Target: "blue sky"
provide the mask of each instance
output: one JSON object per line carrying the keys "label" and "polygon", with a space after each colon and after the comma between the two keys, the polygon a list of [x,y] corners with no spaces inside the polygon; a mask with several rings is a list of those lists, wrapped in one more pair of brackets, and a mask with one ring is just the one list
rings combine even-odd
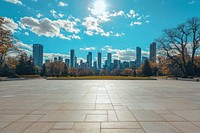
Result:
{"label": "blue sky", "polygon": [[18,40],[17,45],[22,48],[31,53],[32,48],[32,44],[37,43],[44,45],[45,58],[51,58],[54,56],[63,56],[64,58],[68,58],[70,49],[75,49],[77,57],[80,59],[85,59],[88,52],[93,52],[93,59],[94,61],[98,51],[102,51],[104,58],[107,52],[113,52],[113,59],[116,58],[123,60],[135,60],[135,50],[137,46],[142,48],[144,56],[148,56],[149,44],[162,35],[162,30],[166,28],[171,28],[186,21],[187,19],[195,16],[199,17],[200,9],[200,0],[0,0],[0,16],[5,17],[7,22],[6,28],[12,31],[14,35]]}

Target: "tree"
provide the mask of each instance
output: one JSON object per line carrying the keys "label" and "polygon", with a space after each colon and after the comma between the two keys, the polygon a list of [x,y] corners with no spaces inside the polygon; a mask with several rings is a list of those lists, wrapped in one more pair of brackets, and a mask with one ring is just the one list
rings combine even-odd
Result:
{"label": "tree", "polygon": [[70,68],[69,71],[69,76],[74,77],[76,77],[78,74],[78,69],[74,68]]}
{"label": "tree", "polygon": [[13,44],[13,36],[11,32],[11,31],[6,30],[5,28],[5,24],[7,23],[3,17],[0,17],[0,69],[2,69],[3,65],[4,67],[6,56],[7,58],[7,54],[11,51],[13,51],[17,50],[15,46]]}
{"label": "tree", "polygon": [[41,76],[46,76],[47,74],[46,69],[46,65],[45,62],[42,66]]}
{"label": "tree", "polygon": [[128,68],[125,68],[125,69],[121,71],[120,75],[125,76],[131,76],[133,73],[132,69]]}
{"label": "tree", "polygon": [[152,73],[152,69],[151,68],[148,60],[145,60],[144,67],[143,65],[142,71],[142,75],[145,76],[152,76],[153,74]]}
{"label": "tree", "polygon": [[62,75],[63,76],[68,76],[68,67],[65,63],[64,65],[64,69]]}
{"label": "tree", "polygon": [[[175,28],[171,29],[166,29],[162,31],[164,32],[163,36],[156,40],[159,45],[159,46],[161,53],[168,57],[171,60],[176,63],[181,70],[185,76],[194,76],[195,64],[195,58],[197,49],[200,48],[200,18],[197,18],[195,17],[188,20],[188,21],[180,25]],[[189,66],[188,64],[189,62]]]}
{"label": "tree", "polygon": [[18,61],[19,59],[19,63],[17,65],[15,70],[16,74],[21,75],[34,75],[35,73],[35,69],[33,63],[32,57],[28,58],[27,54],[25,53],[21,53],[21,56],[20,54]]}
{"label": "tree", "polygon": [[3,76],[4,77],[5,76],[9,76],[14,74],[14,73],[9,67],[6,63],[0,71],[0,77]]}

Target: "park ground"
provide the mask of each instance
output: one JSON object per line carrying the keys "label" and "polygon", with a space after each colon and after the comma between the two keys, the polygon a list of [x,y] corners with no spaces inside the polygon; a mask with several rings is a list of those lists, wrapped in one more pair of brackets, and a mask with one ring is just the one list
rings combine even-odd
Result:
{"label": "park ground", "polygon": [[5,133],[79,133],[200,133],[200,83],[191,81],[167,80],[52,80],[36,79],[34,80],[8,81],[0,81],[0,132]]}

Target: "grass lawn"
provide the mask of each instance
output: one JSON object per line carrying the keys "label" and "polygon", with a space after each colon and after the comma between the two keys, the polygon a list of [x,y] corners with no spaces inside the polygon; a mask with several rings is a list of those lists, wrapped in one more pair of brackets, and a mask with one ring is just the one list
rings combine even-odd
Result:
{"label": "grass lawn", "polygon": [[80,77],[48,77],[47,80],[156,80],[156,79],[149,77],[140,77],[124,76],[84,76]]}

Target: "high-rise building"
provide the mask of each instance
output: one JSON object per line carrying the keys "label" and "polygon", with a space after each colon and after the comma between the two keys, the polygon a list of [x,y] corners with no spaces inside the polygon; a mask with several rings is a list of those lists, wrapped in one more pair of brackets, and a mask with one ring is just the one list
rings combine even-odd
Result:
{"label": "high-rise building", "polygon": [[138,47],[136,49],[136,65],[138,68],[141,64],[141,49],[142,48]]}
{"label": "high-rise building", "polygon": [[70,67],[73,67],[71,68],[75,67],[75,50],[73,49],[71,50],[70,51]]}
{"label": "high-rise building", "polygon": [[92,52],[89,52],[87,56],[87,60],[88,68],[91,69],[92,67]]}
{"label": "high-rise building", "polygon": [[142,56],[142,63],[143,65],[146,59],[147,61],[148,57],[146,57]]}
{"label": "high-rise building", "polygon": [[150,44],[150,54],[149,59],[154,62],[156,62],[156,42],[154,42]]}
{"label": "high-rise building", "polygon": [[54,62],[58,61],[57,57],[54,57]]}
{"label": "high-rise building", "polygon": [[93,64],[93,68],[96,69],[97,69],[97,61],[94,61]]}
{"label": "high-rise building", "polygon": [[75,68],[78,68],[77,57],[75,57]]}
{"label": "high-rise building", "polygon": [[63,59],[60,55],[58,60],[60,61],[58,62],[63,62]]}
{"label": "high-rise building", "polygon": [[107,66],[110,67],[111,67],[112,59],[112,55],[113,54],[109,53],[107,55]]}
{"label": "high-rise building", "polygon": [[115,59],[114,62],[113,69],[119,69],[120,67],[120,65],[119,60]]}
{"label": "high-rise building", "polygon": [[69,68],[70,64],[70,60],[69,59],[65,59],[65,63]]}
{"label": "high-rise building", "polygon": [[43,60],[43,46],[40,44],[33,44],[33,57],[35,67],[36,66],[40,66],[38,67],[42,68]]}
{"label": "high-rise building", "polygon": [[130,61],[129,66],[129,68],[134,69],[136,69],[136,61]]}
{"label": "high-rise building", "polygon": [[101,69],[101,65],[102,57],[102,53],[100,52],[98,52],[98,69]]}

